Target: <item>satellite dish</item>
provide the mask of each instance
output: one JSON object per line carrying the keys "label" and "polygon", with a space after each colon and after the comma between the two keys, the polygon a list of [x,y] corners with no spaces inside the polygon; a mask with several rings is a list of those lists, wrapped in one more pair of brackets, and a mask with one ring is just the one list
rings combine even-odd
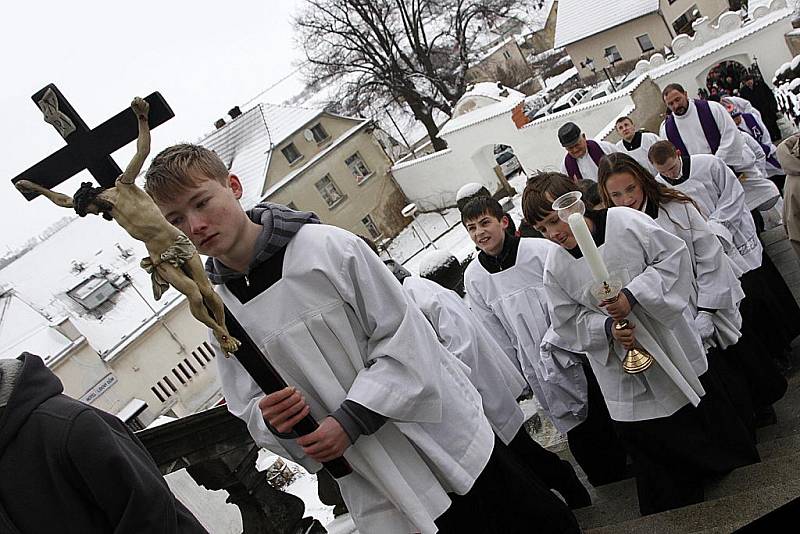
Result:
{"label": "satellite dish", "polygon": [[303,133],[304,138],[309,142],[313,142],[314,141],[314,137],[313,132],[309,129],[305,129]]}

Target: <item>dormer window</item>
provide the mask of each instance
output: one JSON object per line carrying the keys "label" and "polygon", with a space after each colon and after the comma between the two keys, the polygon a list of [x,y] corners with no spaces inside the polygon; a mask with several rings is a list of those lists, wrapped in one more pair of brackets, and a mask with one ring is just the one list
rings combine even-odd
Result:
{"label": "dormer window", "polygon": [[78,285],[68,291],[67,294],[87,310],[92,310],[98,307],[110,299],[119,290],[106,277],[95,275],[85,280]]}
{"label": "dormer window", "polygon": [[294,163],[302,157],[302,155],[297,149],[293,142],[281,149],[281,151],[288,162],[290,164]]}
{"label": "dormer window", "polygon": [[331,138],[327,132],[321,124],[322,123],[318,123],[311,128],[312,135],[314,140],[319,144]]}

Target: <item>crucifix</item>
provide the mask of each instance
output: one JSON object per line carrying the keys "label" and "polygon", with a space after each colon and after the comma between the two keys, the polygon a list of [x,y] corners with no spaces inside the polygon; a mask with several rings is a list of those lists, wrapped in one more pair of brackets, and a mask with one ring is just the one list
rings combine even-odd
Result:
{"label": "crucifix", "polygon": [[[211,329],[225,355],[233,354],[266,394],[286,388],[287,383],[270,363],[259,347],[248,335],[212,288],[195,247],[183,233],[167,221],[150,196],[134,183],[150,151],[150,134],[154,113],[151,101],[155,104],[155,119],[158,125],[174,116],[166,102],[157,92],[145,99],[135,98],[128,110],[117,115],[94,130],[90,130],[52,83],[35,95],[34,100],[43,112],[45,121],[54,126],[66,141],[68,145],[13,179],[15,185],[29,200],[40,194],[61,207],[74,209],[79,215],[96,214],[115,221],[134,238],[144,243],[148,253],[140,265],[152,275],[154,298],[158,300],[170,285],[186,296],[193,316]],[[102,186],[96,188],[86,181],[72,197],[50,190],[83,169],[88,169]],[[118,168],[109,154],[135,139],[137,152],[123,172]],[[341,457],[322,464],[337,479],[352,472],[348,462]],[[319,425],[308,415],[293,427],[293,437],[314,432]]]}
{"label": "crucifix", "polygon": [[[113,187],[122,171],[110,154],[138,138],[137,122],[133,111],[128,108],[91,130],[69,102],[54,84],[49,84],[31,97],[43,113],[45,121],[52,125],[68,144],[11,180],[15,183],[24,179],[50,190],[84,169],[88,170],[102,187]],[[174,117],[174,113],[160,93],[155,92],[143,99],[149,104],[149,128],[154,128]],[[24,196],[29,200],[35,198],[39,193],[25,191]]]}

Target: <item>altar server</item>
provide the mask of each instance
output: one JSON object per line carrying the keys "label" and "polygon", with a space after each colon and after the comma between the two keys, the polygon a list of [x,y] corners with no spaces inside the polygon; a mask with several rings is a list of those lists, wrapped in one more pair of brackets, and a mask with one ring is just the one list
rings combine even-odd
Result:
{"label": "altar server", "polygon": [[540,238],[522,239],[506,234],[506,218],[498,202],[490,198],[472,200],[462,211],[462,220],[473,242],[482,250],[464,271],[465,288],[471,308],[508,355],[518,361],[524,376],[540,404],[559,431],[566,434],[571,452],[587,476],[590,483],[596,486],[619,480],[625,476],[626,454],[616,436],[594,376],[584,358],[561,349],[550,328],[550,316],[542,279],[545,257],[556,245]]}
{"label": "altar server", "polygon": [[[403,533],[462,532],[471,528],[489,532],[507,532],[519,528],[516,512],[541,495],[519,471],[517,462],[504,446],[495,446],[496,438],[484,414],[479,395],[459,364],[441,345],[420,310],[408,301],[396,279],[358,236],[335,227],[319,224],[315,215],[264,202],[246,213],[238,202],[243,192],[241,182],[213,152],[197,145],[176,145],[161,152],[153,161],[146,177],[146,187],[170,222],[184,231],[202,254],[208,255],[207,272],[227,306],[290,386],[265,396],[236,358],[217,358],[220,379],[229,410],[246,422],[255,442],[316,472],[322,462],[345,455],[354,472],[337,480],[346,504],[360,532]],[[577,524],[564,503],[561,508],[543,517],[543,529],[550,532],[577,532]],[[321,423],[317,430],[299,438],[290,433],[295,423],[309,412]]]}
{"label": "altar server", "polygon": [[655,143],[661,140],[658,135],[653,133],[642,130],[637,130],[632,119],[626,115],[617,119],[615,125],[615,129],[622,139],[616,143],[617,150],[630,156],[638,162],[652,173],[656,173],[655,169],[650,162],[647,155],[650,147]]}
{"label": "altar server", "polygon": [[[436,332],[443,346],[469,368],[468,377],[481,395],[484,411],[496,434],[518,457],[546,486],[559,492],[571,508],[579,508],[591,504],[590,496],[577,477],[570,463],[559,458],[555,453],[548,451],[533,440],[524,427],[524,415],[517,401],[528,385],[522,376],[476,316],[456,293],[426,279],[413,276],[402,279],[403,288],[408,297],[417,304]],[[541,504],[549,503],[549,496],[544,495]]]}
{"label": "altar server", "polygon": [[[570,228],[551,207],[556,198],[577,188],[567,177],[552,172],[528,183],[523,196],[523,214],[547,237],[561,246],[548,252],[543,280],[552,309],[552,328],[569,350],[586,352],[619,435],[633,459],[641,514],[649,514],[702,501],[704,480],[758,460],[758,455],[742,422],[738,418],[713,375],[706,372],[706,360],[702,342],[687,311],[693,283],[690,258],[684,241],[664,230],[643,213],[624,207],[587,211],[584,219],[608,271],[624,286],[616,301],[599,302],[591,289],[597,284]],[[627,348],[642,347],[655,357],[655,363],[639,374],[627,374],[621,365]],[[629,316],[633,325],[622,329],[618,321]]]}
{"label": "altar server", "polygon": [[683,240],[689,252],[695,281],[689,304],[690,311],[708,354],[709,365],[715,368],[721,377],[739,416],[753,435],[755,425],[755,413],[752,398],[757,398],[760,408],[775,401],[786,387],[785,379],[778,373],[768,353],[753,334],[751,325],[743,325],[739,305],[745,296],[740,284],[719,241],[709,228],[693,200],[684,194],[661,183],[636,162],[622,154],[611,156],[601,164],[599,182],[602,196],[608,206],[626,206],[646,213],[662,228]]}
{"label": "altar server", "polygon": [[652,145],[649,155],[651,160],[659,171],[658,180],[684,193],[695,201],[703,215],[707,217],[713,232],[720,238],[727,253],[737,266],[743,288],[748,298],[741,308],[744,322],[752,328],[763,344],[767,346],[772,357],[779,359],[795,337],[800,333],[800,310],[782,277],[768,256],[763,253],[763,247],[758,236],[756,221],[760,216],[755,209],[748,215],[744,191],[733,172],[717,157],[701,154],[688,157],[682,154],[667,140]]}

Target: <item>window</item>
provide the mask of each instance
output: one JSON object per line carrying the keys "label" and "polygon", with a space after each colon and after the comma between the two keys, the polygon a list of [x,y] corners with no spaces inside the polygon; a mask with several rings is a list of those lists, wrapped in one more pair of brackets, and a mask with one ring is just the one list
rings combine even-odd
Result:
{"label": "window", "polygon": [[618,61],[623,60],[616,46],[612,45],[611,47],[605,48],[604,57],[609,64],[612,64]]}
{"label": "window", "polygon": [[353,175],[356,179],[356,183],[359,184],[366,180],[372,173],[364,162],[359,153],[356,153],[345,159],[345,163],[348,167]]}
{"label": "window", "polygon": [[646,34],[636,37],[636,38],[642,52],[647,52],[652,50],[655,48],[648,34]]}
{"label": "window", "polygon": [[312,127],[311,130],[314,139],[318,144],[330,138],[330,136],[321,124],[322,123],[318,123]]}
{"label": "window", "polygon": [[502,54],[503,56],[506,60],[510,60],[511,58],[511,54],[508,50],[504,50]]}
{"label": "window", "polygon": [[376,239],[382,236],[382,233],[374,221],[371,215],[366,215],[361,221],[367,230],[369,235],[372,239]]}
{"label": "window", "polygon": [[674,29],[677,34],[687,34],[691,36],[695,33],[691,24],[701,16],[696,4],[693,5],[672,23]]}
{"label": "window", "polygon": [[289,163],[293,163],[302,157],[302,155],[297,149],[293,143],[290,144],[283,148],[281,151]]}
{"label": "window", "polygon": [[331,208],[341,202],[345,197],[333,181],[330,175],[326,175],[316,183],[315,186],[326,203],[329,208]]}

